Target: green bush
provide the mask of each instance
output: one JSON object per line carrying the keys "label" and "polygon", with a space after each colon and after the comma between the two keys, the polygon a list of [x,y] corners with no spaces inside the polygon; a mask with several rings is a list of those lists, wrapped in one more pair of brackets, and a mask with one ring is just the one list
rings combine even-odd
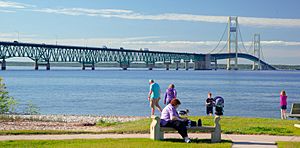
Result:
{"label": "green bush", "polygon": [[36,115],[40,114],[39,109],[40,111],[39,107],[37,107],[34,103],[33,105],[32,101],[29,101],[28,105],[27,103],[26,106],[24,113],[28,115]]}
{"label": "green bush", "polygon": [[6,90],[6,87],[4,83],[3,84],[3,80],[0,76],[0,114],[5,114],[9,113],[14,112],[15,108],[16,104],[17,106],[17,102],[12,96],[11,98]]}

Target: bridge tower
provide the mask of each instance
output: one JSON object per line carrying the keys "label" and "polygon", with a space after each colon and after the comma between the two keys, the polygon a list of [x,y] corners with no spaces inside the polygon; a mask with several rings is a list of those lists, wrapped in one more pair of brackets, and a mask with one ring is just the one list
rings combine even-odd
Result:
{"label": "bridge tower", "polygon": [[254,53],[253,51],[253,56],[257,56],[258,60],[259,61],[254,61],[253,65],[252,70],[256,70],[256,64],[257,66],[257,70],[261,70],[261,64],[260,60],[261,60],[260,54],[261,52],[260,39],[260,34],[254,34],[253,43],[253,47]]}
{"label": "bridge tower", "polygon": [[232,58],[228,58],[227,65],[227,70],[231,70],[232,69],[231,65],[231,61],[235,60],[234,61],[235,64],[234,69],[237,70],[238,68],[238,36],[238,29],[237,31],[238,23],[238,17],[229,17],[228,20],[228,36],[227,45],[228,53],[235,53],[235,58],[231,59]]}

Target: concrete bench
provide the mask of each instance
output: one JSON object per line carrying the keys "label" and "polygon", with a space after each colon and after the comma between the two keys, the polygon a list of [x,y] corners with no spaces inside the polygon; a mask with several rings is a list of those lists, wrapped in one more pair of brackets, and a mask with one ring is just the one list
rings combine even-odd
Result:
{"label": "concrete bench", "polygon": [[[293,103],[291,109],[290,114],[288,116],[292,118],[298,118],[296,119],[300,120],[300,103]],[[293,126],[300,128],[300,124],[296,124]]]}
{"label": "concrete bench", "polygon": [[[221,127],[219,123],[220,119],[219,115],[214,118],[214,122],[215,124],[214,126],[210,126],[192,127],[187,127],[188,132],[191,131],[209,132],[211,133],[211,141],[212,143],[221,142]],[[164,132],[171,131],[177,131],[173,128],[169,127],[160,127],[160,117],[155,116],[151,116],[152,120],[152,122],[150,126],[150,138],[154,140],[163,140],[164,138]]]}

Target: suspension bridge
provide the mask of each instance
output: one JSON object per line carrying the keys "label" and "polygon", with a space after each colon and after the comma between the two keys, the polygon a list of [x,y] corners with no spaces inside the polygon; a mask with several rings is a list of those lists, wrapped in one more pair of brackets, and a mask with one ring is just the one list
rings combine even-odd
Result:
{"label": "suspension bridge", "polygon": [[[261,57],[262,53],[260,43],[260,34],[255,34],[251,45],[248,50],[245,47],[242,38],[238,23],[238,17],[229,17],[227,25],[217,46],[207,54],[188,53],[152,51],[125,49],[121,48],[119,49],[107,48],[85,47],[77,46],[55,45],[43,44],[25,43],[16,41],[12,42],[0,42],[0,49],[1,69],[6,71],[6,59],[16,57],[25,57],[29,58],[35,62],[34,70],[38,70],[40,66],[45,66],[47,70],[50,70],[50,66],[52,62],[78,62],[82,64],[82,69],[85,70],[88,66],[94,71],[96,63],[118,63],[123,70],[129,69],[131,62],[144,62],[150,71],[155,67],[155,63],[161,62],[166,65],[166,70],[169,70],[170,64],[175,63],[177,71],[179,68],[179,63],[185,63],[185,68],[187,71],[189,67],[188,65],[191,61],[194,65],[194,70],[204,70],[217,69],[217,61],[220,60],[227,59],[227,69],[229,70],[233,69],[238,70],[238,58],[248,59],[248,60],[253,61],[253,70],[277,70],[275,68],[264,61]],[[227,40],[222,49],[218,49],[222,41],[224,43],[223,39],[227,31]],[[244,52],[241,51],[238,44],[239,36],[241,41]],[[248,52],[253,46],[253,55]],[[227,48],[227,52],[223,51]]]}

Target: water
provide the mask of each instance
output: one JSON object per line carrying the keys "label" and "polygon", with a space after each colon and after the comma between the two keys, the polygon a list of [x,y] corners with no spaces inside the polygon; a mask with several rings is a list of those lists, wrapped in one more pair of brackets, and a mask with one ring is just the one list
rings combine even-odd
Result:
{"label": "water", "polygon": [[[132,69],[125,71],[117,69],[98,69],[94,71],[87,70],[83,71],[78,68],[54,68],[50,71],[41,70],[35,71],[30,68],[9,67],[10,70],[4,71],[0,71],[0,76],[4,78],[8,90],[11,96],[18,100],[19,104],[19,111],[23,110],[29,101],[38,106],[42,114],[74,114],[113,115],[127,115],[146,116],[150,114],[150,109],[147,97],[149,87],[148,80],[153,79],[160,84],[163,93],[170,83],[174,83],[182,104],[179,109],[190,109],[190,115],[205,115],[205,108],[204,103],[207,96],[207,92],[212,92],[213,96],[220,95],[225,99],[225,110],[224,115],[231,116],[266,117],[280,118],[279,99],[279,94],[282,89],[286,90],[288,97],[288,112],[292,102],[300,101],[300,71],[227,71],[223,70],[213,71],[202,71],[186,70],[173,71],[157,70],[149,71],[145,69]],[[164,106],[161,99],[160,106]]]}

